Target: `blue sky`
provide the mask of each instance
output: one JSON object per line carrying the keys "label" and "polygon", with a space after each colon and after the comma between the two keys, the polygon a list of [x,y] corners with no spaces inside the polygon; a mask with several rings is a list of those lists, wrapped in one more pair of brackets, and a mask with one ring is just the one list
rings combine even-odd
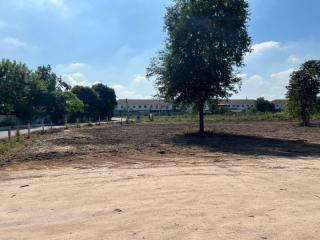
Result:
{"label": "blue sky", "polygon": [[[52,65],[55,71],[71,84],[90,85],[99,82],[105,83],[115,88],[119,98],[147,98],[153,96],[155,92],[152,81],[145,80],[145,70],[150,60],[163,45],[164,38],[163,27],[163,17],[165,13],[165,6],[170,4],[171,0],[9,0],[0,0],[0,58],[7,58],[23,62],[34,68],[39,65]],[[255,98],[263,96],[269,99],[283,98],[285,93],[290,73],[299,67],[303,61],[314,58],[320,58],[320,31],[319,27],[320,17],[318,13],[320,6],[320,0],[250,0],[251,18],[249,25],[249,30],[253,40],[253,52],[245,58],[246,66],[239,73],[243,78],[241,91],[232,98]]]}

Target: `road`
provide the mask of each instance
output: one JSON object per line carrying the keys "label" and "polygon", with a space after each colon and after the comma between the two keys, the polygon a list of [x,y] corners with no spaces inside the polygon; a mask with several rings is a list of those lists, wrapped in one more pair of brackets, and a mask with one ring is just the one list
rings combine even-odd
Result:
{"label": "road", "polygon": [[[0,139],[4,139],[8,137],[8,131],[0,131]],[[33,128],[32,127],[31,132],[38,132],[42,130],[42,127],[35,127],[37,128]],[[28,132],[28,130],[26,129],[21,129],[20,132],[20,134],[27,134]],[[14,130],[11,131],[11,136],[14,137],[16,135],[16,131]],[[57,129],[62,128],[65,126],[53,126],[52,128]],[[51,127],[49,126],[45,127],[44,126],[45,131],[50,129]]]}
{"label": "road", "polygon": [[[142,167],[143,161],[138,168],[109,168],[101,163],[103,159],[97,158],[99,168],[88,165],[77,165],[77,167],[65,167],[19,171],[0,171],[0,233],[0,240],[16,239],[49,240],[65,239],[72,240],[103,239],[146,239],[150,240],[171,239],[226,239],[230,240],[247,239],[275,239],[314,240],[319,239],[320,231],[320,203],[319,199],[320,189],[319,184],[315,184],[319,179],[320,160],[310,161],[298,159],[272,159],[249,161],[235,161],[231,164],[223,160],[215,166],[197,166],[198,157],[194,166],[184,167],[179,166],[165,167]],[[176,161],[180,162],[185,159],[177,156]]]}
{"label": "road", "polygon": [[[8,131],[6,130],[4,131],[0,130],[0,139],[4,139],[8,138]],[[42,131],[42,127],[35,127],[31,129],[31,132],[38,132]],[[27,134],[28,132],[28,131],[25,127],[24,129],[20,129],[20,134]],[[112,118],[112,122],[121,122],[121,118],[118,118],[114,117],[116,118]],[[60,129],[65,127],[60,125],[61,126],[56,125],[58,126],[52,126],[53,129]],[[11,131],[11,136],[14,137],[16,133],[16,131],[14,130]],[[49,126],[44,127],[45,132],[46,130],[50,130],[51,127]],[[101,124],[105,124],[108,122],[101,122]],[[125,121],[123,118],[122,121]]]}

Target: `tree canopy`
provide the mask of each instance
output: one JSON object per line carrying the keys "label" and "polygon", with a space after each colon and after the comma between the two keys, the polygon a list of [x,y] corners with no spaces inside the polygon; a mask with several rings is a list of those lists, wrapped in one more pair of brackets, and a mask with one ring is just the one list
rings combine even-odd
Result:
{"label": "tree canopy", "polygon": [[257,99],[255,104],[256,108],[257,111],[262,112],[275,112],[275,105],[269,101],[265,99],[262,97]]}
{"label": "tree canopy", "polygon": [[30,96],[30,92],[31,72],[25,64],[19,63],[15,61],[5,60],[0,61],[0,114],[15,114],[19,117],[25,116],[28,118],[29,116],[24,115],[24,111],[31,111],[29,101]]}
{"label": "tree canopy", "polygon": [[74,93],[84,104],[84,112],[86,116],[90,118],[90,117],[95,119],[96,118],[98,117],[98,112],[99,104],[98,95],[92,88],[85,86],[76,86],[72,88],[72,93]]}
{"label": "tree canopy", "polygon": [[112,116],[116,105],[117,105],[116,96],[114,89],[110,88],[107,86],[100,83],[100,84],[93,85],[92,88],[97,94],[99,99],[99,104],[98,113],[101,118],[107,118],[110,120]]}
{"label": "tree canopy", "polygon": [[116,105],[117,105],[116,96],[114,90],[106,85],[101,84],[97,84],[90,87],[80,86],[76,86],[72,88],[72,92],[84,103],[84,115],[88,118],[96,119],[101,118],[106,118],[111,119]]}
{"label": "tree canopy", "polygon": [[97,85],[93,88],[80,86],[75,86],[71,93],[69,85],[53,72],[51,66],[40,66],[34,71],[30,70],[26,65],[15,61],[5,60],[0,61],[0,114],[9,115],[15,115],[24,122],[30,122],[37,118],[47,119],[57,123],[61,123],[67,120],[73,121],[78,118],[88,117],[90,116],[95,120],[98,116],[111,118],[116,104],[116,98],[114,90],[102,84]]}
{"label": "tree canopy", "polygon": [[168,36],[166,40],[164,49],[159,52],[157,57],[152,60],[150,65],[147,70],[147,77],[156,77],[156,85],[159,92],[159,96],[179,104],[195,104],[199,112],[200,124],[200,132],[204,131],[203,119],[205,102],[209,100],[229,97],[231,93],[236,91],[236,86],[242,80],[236,75],[235,68],[243,66],[243,60],[245,53],[249,52],[251,40],[247,31],[247,23],[249,16],[249,6],[247,0],[175,0],[173,5],[167,8],[167,12],[165,18],[165,30]]}
{"label": "tree canopy", "polygon": [[300,68],[300,69],[292,73],[287,92],[287,96],[289,100],[288,107],[290,113],[295,117],[299,117],[302,121],[302,126],[307,126],[310,124],[311,114],[316,110],[317,104],[317,97],[320,92],[320,60],[311,60],[304,63]]}

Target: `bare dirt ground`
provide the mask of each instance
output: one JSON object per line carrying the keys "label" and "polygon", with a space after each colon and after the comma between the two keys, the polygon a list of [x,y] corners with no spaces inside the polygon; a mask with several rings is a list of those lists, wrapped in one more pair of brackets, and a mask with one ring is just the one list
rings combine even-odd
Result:
{"label": "bare dirt ground", "polygon": [[203,137],[193,133],[197,128],[197,123],[144,123],[133,125],[114,125],[68,130],[41,136],[37,142],[29,142],[13,151],[0,157],[0,239],[156,239],[320,239],[320,127],[304,128],[297,127],[296,123],[258,122],[249,122],[207,123],[207,129],[211,131]]}

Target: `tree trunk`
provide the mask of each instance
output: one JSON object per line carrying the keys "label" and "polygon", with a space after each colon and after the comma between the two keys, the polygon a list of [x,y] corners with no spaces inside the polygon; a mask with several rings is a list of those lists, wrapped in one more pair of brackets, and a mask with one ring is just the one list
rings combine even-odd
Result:
{"label": "tree trunk", "polygon": [[199,133],[202,134],[204,133],[204,102],[205,101],[201,100],[199,102]]}
{"label": "tree trunk", "polygon": [[309,126],[310,126],[310,115],[306,112],[305,107],[302,107],[301,114],[302,122],[302,126],[306,127]]}
{"label": "tree trunk", "polygon": [[306,116],[304,116],[302,120],[303,120],[302,125],[305,127],[310,126],[310,117]]}

